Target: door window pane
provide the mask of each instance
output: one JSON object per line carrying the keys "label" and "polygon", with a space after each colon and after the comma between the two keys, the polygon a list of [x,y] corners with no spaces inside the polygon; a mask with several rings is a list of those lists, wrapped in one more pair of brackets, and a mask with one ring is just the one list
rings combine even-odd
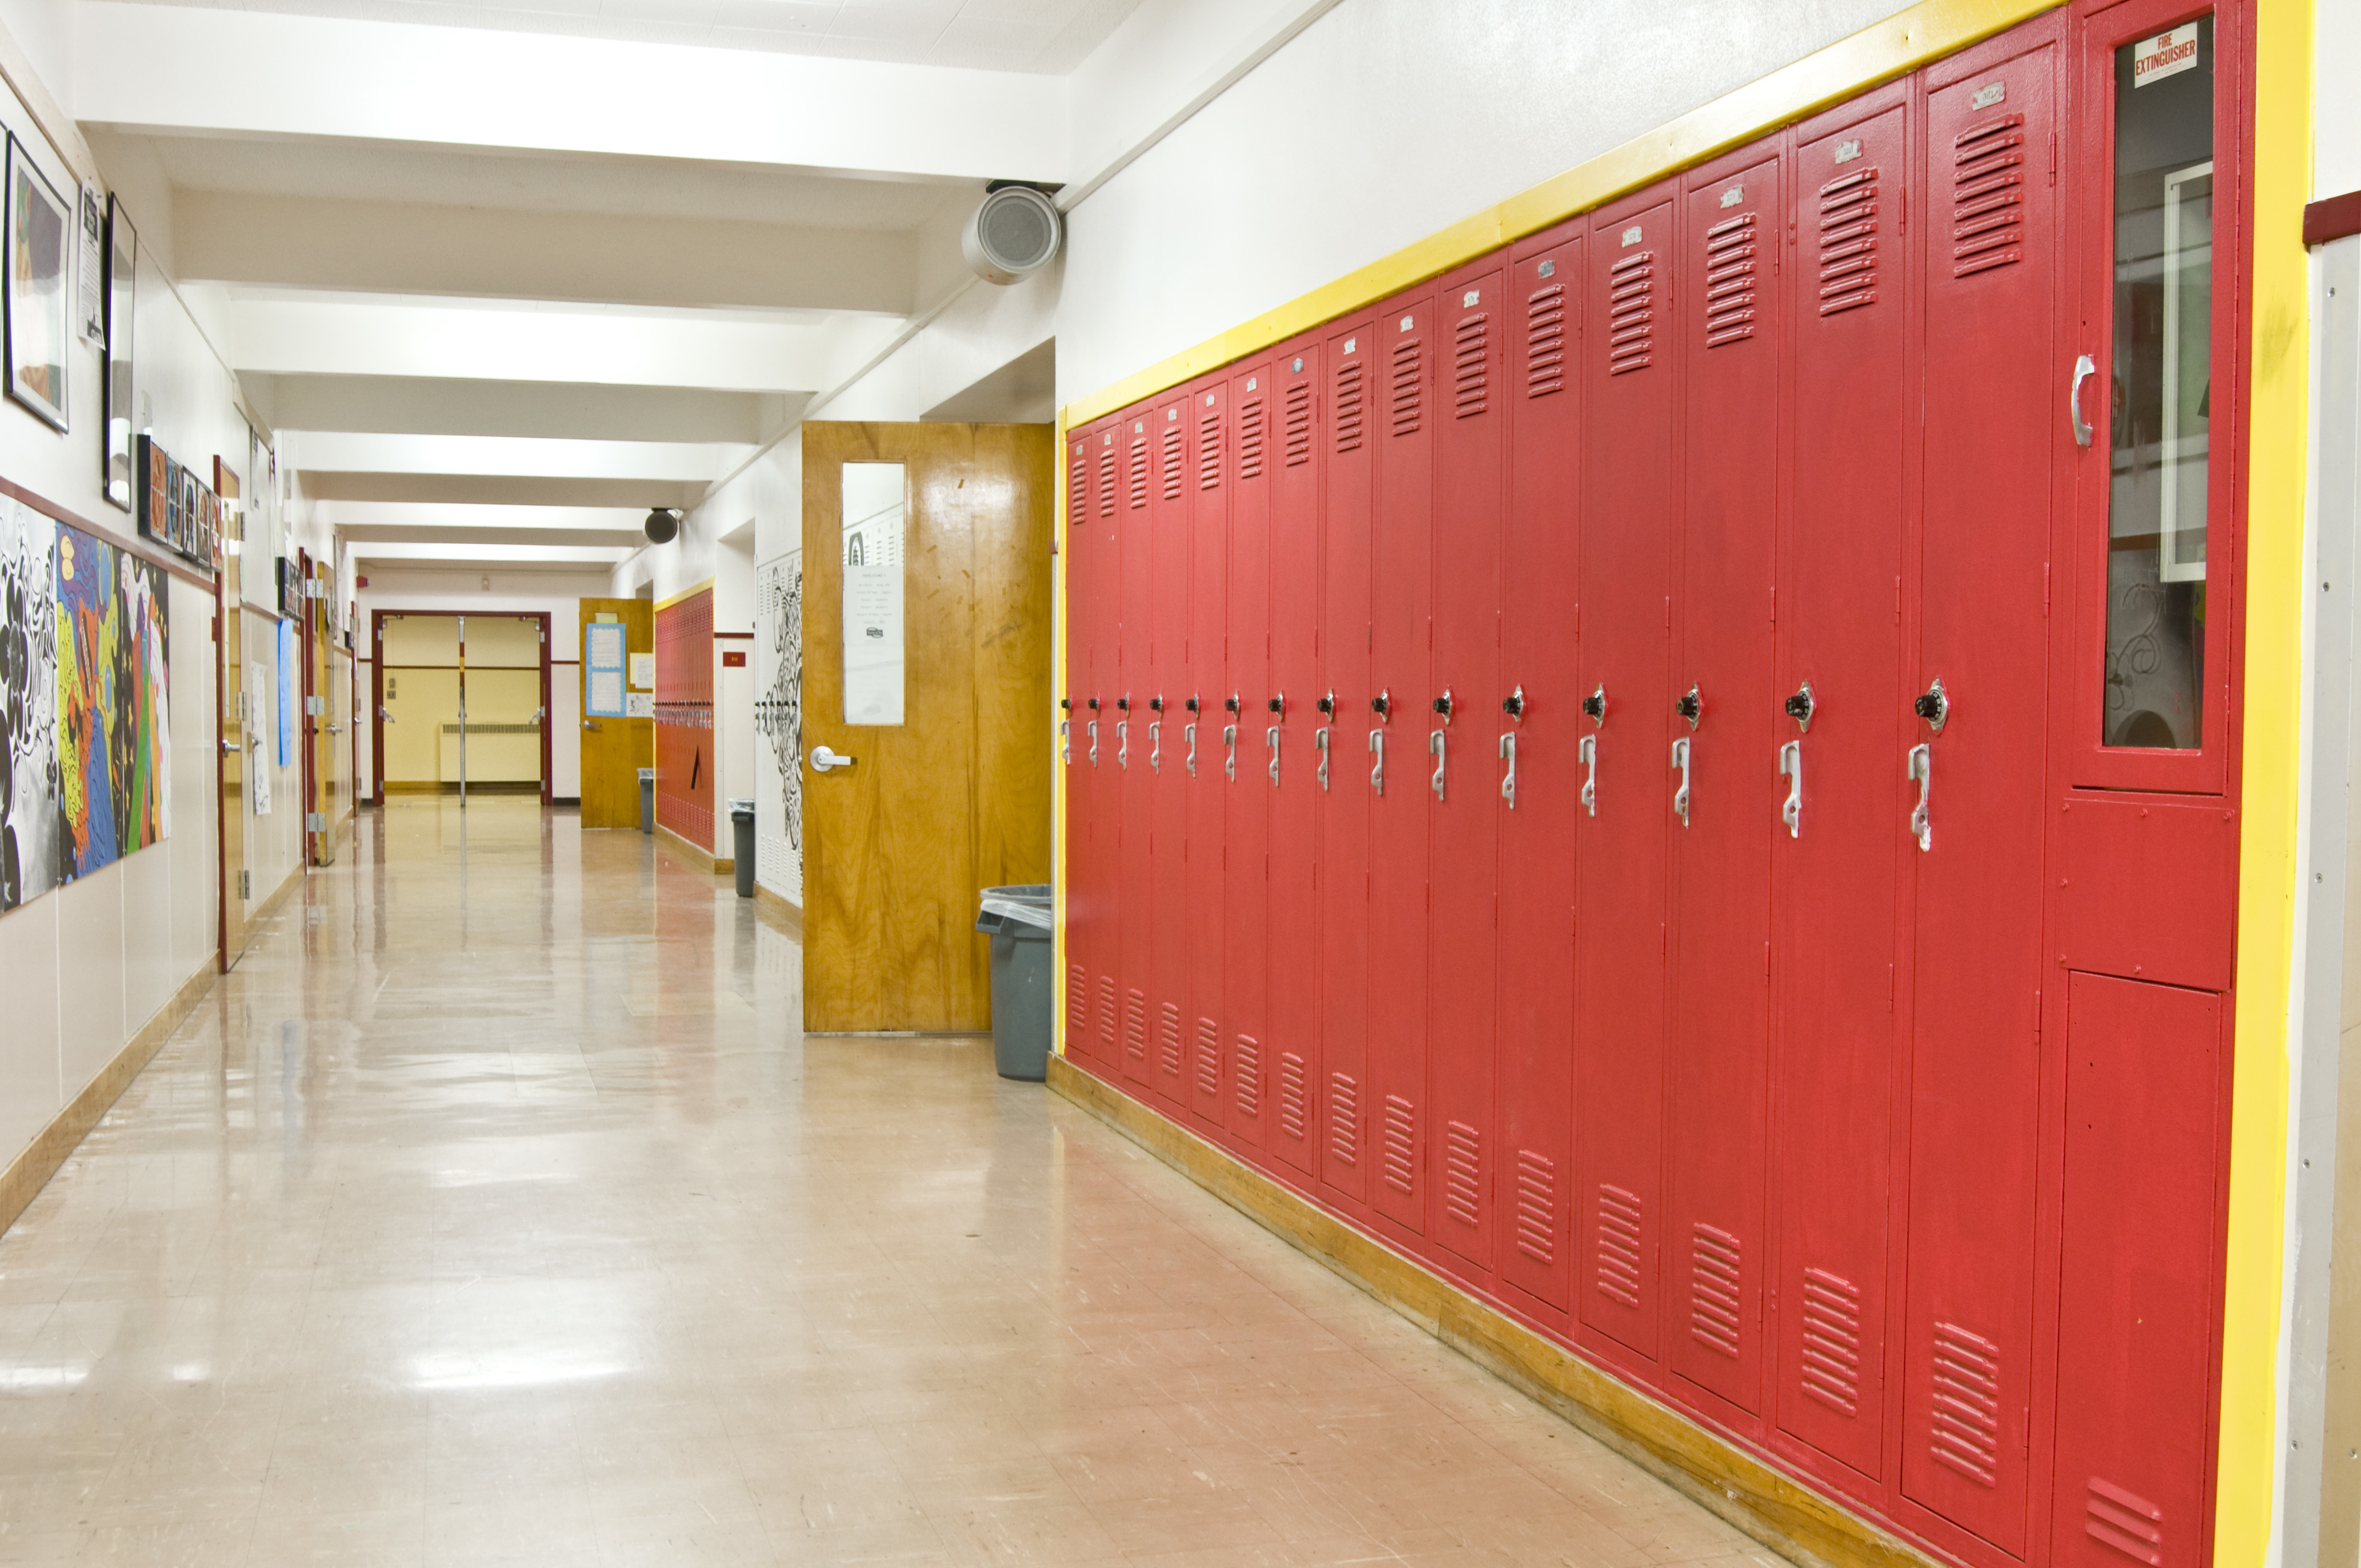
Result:
{"label": "door window pane", "polygon": [[2206,615],[2213,191],[2213,21],[2208,16],[2120,47],[2115,56],[2113,361],[2111,366],[2109,540],[2103,744],[2191,751],[2201,747]]}

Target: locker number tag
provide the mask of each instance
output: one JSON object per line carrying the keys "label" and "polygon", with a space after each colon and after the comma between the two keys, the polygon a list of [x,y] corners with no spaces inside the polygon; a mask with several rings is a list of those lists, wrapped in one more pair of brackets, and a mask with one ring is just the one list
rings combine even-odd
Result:
{"label": "locker number tag", "polygon": [[1856,139],[1839,142],[1834,151],[1834,163],[1840,164],[1858,159],[1862,154],[1861,143]]}
{"label": "locker number tag", "polygon": [[1466,291],[1463,297],[1463,308],[1472,309],[1480,302],[1480,291]]}
{"label": "locker number tag", "polygon": [[1738,205],[1743,199],[1743,185],[1735,185],[1721,192],[1719,203],[1719,208],[1726,209]]}
{"label": "locker number tag", "polygon": [[2003,103],[2005,99],[2005,81],[1994,81],[1980,88],[1971,97],[1971,110],[1982,110]]}
{"label": "locker number tag", "polygon": [[1345,352],[1349,355],[1357,351],[1357,339],[1347,339],[1345,345]]}
{"label": "locker number tag", "polygon": [[1400,319],[1400,330],[1407,332],[1412,329],[1413,323],[1413,317],[1406,315]]}
{"label": "locker number tag", "polygon": [[1538,269],[1538,277],[1547,279],[1554,276],[1555,267],[1554,259],[1545,259],[1540,263]]}
{"label": "locker number tag", "polygon": [[1624,230],[1620,237],[1620,246],[1626,247],[1640,243],[1642,237],[1642,229],[1641,225],[1632,225]]}

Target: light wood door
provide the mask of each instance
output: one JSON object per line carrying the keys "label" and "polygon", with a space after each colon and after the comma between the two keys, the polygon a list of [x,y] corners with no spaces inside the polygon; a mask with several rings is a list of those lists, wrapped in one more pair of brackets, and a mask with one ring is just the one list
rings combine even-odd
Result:
{"label": "light wood door", "polygon": [[337,741],[341,736],[341,721],[335,718],[335,640],[330,627],[328,594],[334,592],[334,579],[324,561],[311,564],[311,576],[319,587],[303,603],[309,655],[304,724],[311,752],[307,836],[313,865],[324,866],[334,862],[337,833]]}
{"label": "light wood door", "polygon": [[[803,747],[806,877],[805,1027],[809,1031],[980,1030],[991,1025],[987,939],[972,931],[981,886],[1048,881],[1049,865],[1052,433],[1048,425],[813,422],[803,426],[804,649]],[[898,726],[846,724],[842,591],[848,532],[841,477],[845,463],[904,464],[904,722]],[[852,767],[813,773],[811,756],[818,746],[855,758]]]}
{"label": "light wood door", "polygon": [[[618,718],[592,716],[587,690],[580,708],[580,778],[581,824],[584,828],[638,828],[641,816],[638,769],[653,766],[653,718]],[[626,646],[631,654],[653,654],[653,617],[652,602],[640,598],[583,598],[579,600],[576,680],[588,679],[588,628],[603,617],[619,621],[626,628]]]}
{"label": "light wood door", "polygon": [[216,690],[220,704],[216,735],[219,762],[217,816],[220,945],[217,962],[225,974],[244,948],[246,889],[240,885],[245,873],[244,825],[247,817],[244,698],[246,685],[242,651],[243,620],[239,553],[230,547],[244,537],[238,476],[217,457],[214,464],[214,489],[224,504],[221,517],[224,548],[217,570],[214,618],[219,664]]}

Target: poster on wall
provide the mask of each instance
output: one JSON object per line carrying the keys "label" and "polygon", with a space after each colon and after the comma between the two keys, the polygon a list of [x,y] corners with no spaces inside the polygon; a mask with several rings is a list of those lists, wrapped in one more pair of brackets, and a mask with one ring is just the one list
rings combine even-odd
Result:
{"label": "poster on wall", "polygon": [[297,668],[295,625],[292,620],[281,620],[278,625],[277,650],[277,762],[281,769],[291,766],[294,762],[295,726],[294,674]]}
{"label": "poster on wall", "polygon": [[60,833],[56,735],[57,654],[55,581],[58,524],[13,500],[0,503],[0,911],[11,909],[58,886],[60,880]]}
{"label": "poster on wall", "polygon": [[81,183],[78,230],[78,284],[76,324],[81,336],[92,345],[102,345],[104,337],[104,199],[96,183],[85,181]]}
{"label": "poster on wall", "polygon": [[262,736],[258,727],[264,722],[262,716],[269,712],[270,681],[268,665],[259,661],[250,661],[247,671],[247,711],[250,717],[246,747],[255,764],[247,770],[249,800],[254,817],[268,817],[272,811],[271,783],[275,771],[262,763]]}
{"label": "poster on wall", "polygon": [[166,622],[167,579],[161,568],[67,526],[58,530],[56,580],[57,755],[67,875],[84,876],[135,850],[163,840],[169,829],[169,762]]}
{"label": "poster on wall", "polygon": [[136,392],[134,332],[136,312],[137,235],[119,204],[110,194],[106,227],[107,243],[104,287],[104,338],[102,385],[105,441],[104,455],[105,493],[112,505],[131,510],[137,473],[134,456]]}
{"label": "poster on wall", "polygon": [[596,718],[625,718],[626,629],[620,622],[593,622],[584,627],[585,716]]}
{"label": "poster on wall", "polygon": [[5,250],[6,390],[9,397],[62,432],[68,429],[67,347],[71,336],[71,244],[75,225],[71,209],[12,134],[8,137]]}

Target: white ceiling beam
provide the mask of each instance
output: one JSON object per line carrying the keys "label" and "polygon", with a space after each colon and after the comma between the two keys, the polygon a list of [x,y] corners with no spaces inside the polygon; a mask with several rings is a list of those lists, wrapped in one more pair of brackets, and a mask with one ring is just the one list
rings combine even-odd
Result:
{"label": "white ceiling beam", "polygon": [[248,396],[277,431],[350,431],[647,441],[721,441],[757,444],[787,423],[803,407],[801,396],[675,388],[350,375],[273,375],[257,371],[240,376]]}
{"label": "white ceiling beam", "polygon": [[357,559],[412,562],[469,562],[611,564],[624,559],[631,552],[621,546],[529,544],[513,543],[455,543],[438,542],[354,541],[348,553]]}
{"label": "white ceiling beam", "polygon": [[742,444],[570,440],[540,438],[281,431],[280,459],[303,471],[335,470],[385,474],[507,475],[580,478],[709,480],[739,462],[750,448]]}
{"label": "white ceiling beam", "polygon": [[816,170],[938,177],[1061,180],[1067,175],[1067,97],[1062,78],[831,58],[230,10],[84,0],[76,5],[71,115],[85,125],[138,133],[321,137],[777,165]]}
{"label": "white ceiling beam", "polygon": [[[539,529],[639,531],[646,514],[646,508],[474,505],[435,505],[357,500],[333,500],[317,502],[313,515],[322,522],[339,531],[360,528],[382,531],[405,527],[469,528],[506,532]],[[379,537],[392,536],[380,531]]]}

